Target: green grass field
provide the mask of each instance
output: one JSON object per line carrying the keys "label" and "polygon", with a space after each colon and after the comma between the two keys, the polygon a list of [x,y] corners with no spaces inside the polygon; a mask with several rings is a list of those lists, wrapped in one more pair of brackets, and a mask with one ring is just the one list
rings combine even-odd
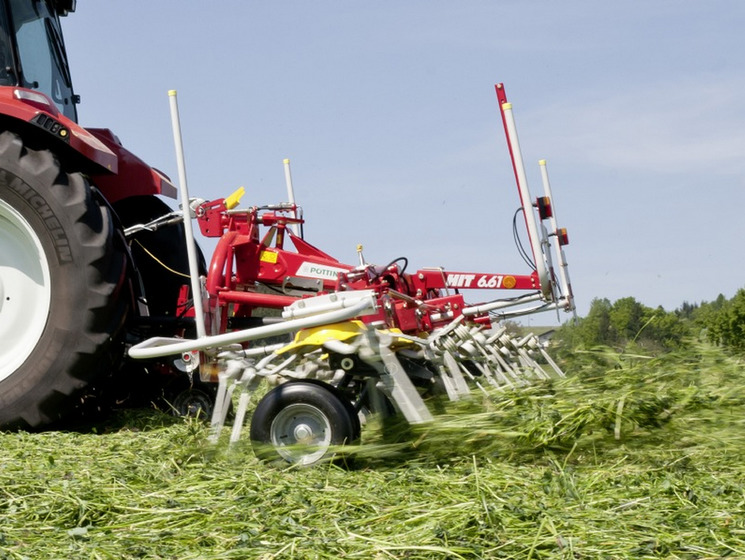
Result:
{"label": "green grass field", "polygon": [[0,434],[0,558],[57,559],[225,559],[354,558],[364,559],[589,558],[745,558],[745,375],[741,361],[701,345],[685,353],[651,359],[600,352],[581,355],[568,379],[446,406],[433,425],[412,429],[399,425],[369,425],[363,432],[364,441],[346,467],[328,463],[311,469],[283,469],[259,463],[246,445],[232,450],[207,444],[208,427],[195,420],[174,419],[154,411],[119,412],[91,431]]}

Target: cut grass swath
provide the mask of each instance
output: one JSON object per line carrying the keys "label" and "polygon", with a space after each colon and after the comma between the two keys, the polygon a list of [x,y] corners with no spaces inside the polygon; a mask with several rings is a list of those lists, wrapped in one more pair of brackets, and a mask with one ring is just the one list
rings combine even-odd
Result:
{"label": "cut grass swath", "polygon": [[123,411],[93,431],[0,434],[0,558],[186,558],[320,558],[401,559],[554,558],[745,558],[745,376],[742,362],[704,346],[654,360],[599,353],[569,378],[512,392],[493,393],[477,401],[448,404],[432,425],[404,428],[378,422],[366,427],[351,470],[330,464],[311,469],[276,469],[258,463],[248,449],[230,452],[207,445],[208,428],[195,420],[175,420],[157,413]]}

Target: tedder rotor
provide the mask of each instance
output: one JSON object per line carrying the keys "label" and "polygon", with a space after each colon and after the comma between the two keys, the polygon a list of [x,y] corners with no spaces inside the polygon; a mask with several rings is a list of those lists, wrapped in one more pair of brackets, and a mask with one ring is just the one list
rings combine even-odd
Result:
{"label": "tedder rotor", "polygon": [[[165,336],[151,338],[130,346],[129,356],[136,359],[176,358],[199,381],[219,383],[212,413],[212,439],[219,439],[232,405],[236,404],[230,441],[237,442],[245,424],[250,398],[263,382],[274,385],[257,404],[250,421],[250,436],[259,457],[309,465],[331,454],[334,446],[358,441],[362,422],[371,413],[399,413],[410,423],[429,422],[433,417],[425,402],[428,396],[439,392],[456,401],[474,390],[518,387],[538,379],[564,375],[536,336],[513,337],[501,322],[509,318],[549,310],[575,311],[564,248],[568,241],[566,230],[557,226],[545,160],[540,162],[544,196],[531,197],[511,106],[500,83],[496,90],[530,246],[523,250],[532,265],[529,274],[459,271],[431,268],[407,272],[407,258],[398,258],[383,266],[366,263],[359,248],[359,264],[344,264],[306,241],[301,233],[304,220],[294,198],[288,160],[284,165],[290,202],[258,207],[238,208],[243,189],[226,198],[207,202],[188,198],[175,91],[170,94],[179,169],[184,229],[189,250],[191,292],[202,296],[189,299],[189,290],[184,288],[179,305],[196,323],[196,338]],[[195,217],[203,235],[219,239],[205,274],[199,263],[190,229]],[[155,230],[180,217],[176,214],[131,227],[124,234]],[[461,290],[480,290],[484,301],[468,304]]]}

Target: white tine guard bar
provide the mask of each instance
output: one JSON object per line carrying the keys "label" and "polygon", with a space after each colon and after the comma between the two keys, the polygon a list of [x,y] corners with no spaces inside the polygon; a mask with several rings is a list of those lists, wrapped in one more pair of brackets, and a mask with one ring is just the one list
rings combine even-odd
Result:
{"label": "white tine guard bar", "polygon": [[288,333],[305,328],[310,328],[348,320],[358,316],[374,312],[376,308],[376,300],[372,292],[355,292],[361,295],[353,305],[351,298],[345,299],[335,309],[327,310],[322,313],[270,325],[226,333],[218,335],[201,337],[195,340],[159,337],[151,338],[131,347],[129,351],[130,358],[139,359],[147,359],[174,355],[190,351],[224,347],[229,345]]}
{"label": "white tine guard bar", "polygon": [[529,189],[515,124],[511,103],[506,102],[501,104],[501,108],[504,119],[506,133],[512,156],[520,197],[524,212],[525,219],[536,268],[538,274],[542,295],[549,301],[553,299],[553,295],[551,287],[551,281],[541,249],[541,241],[532,204],[532,199]]}
{"label": "white tine guard bar", "polygon": [[365,299],[376,300],[375,292],[372,290],[358,290],[360,291],[338,292],[315,297],[300,299],[284,309],[281,316],[285,319],[293,319],[311,316],[355,305],[361,300]]}
{"label": "white tine guard bar", "polygon": [[492,302],[484,303],[463,308],[462,312],[464,316],[470,316],[490,312],[531,302],[538,301],[543,299],[541,295],[536,292],[513,300],[499,300]]}
{"label": "white tine guard bar", "polygon": [[551,302],[547,303],[544,303],[530,307],[523,308],[510,311],[495,311],[494,313],[502,319],[508,319],[514,317],[518,317],[533,314],[537,312],[542,312],[554,310],[559,311],[562,307],[562,302]]}
{"label": "white tine guard bar", "polygon": [[202,298],[202,291],[199,276],[198,262],[195,241],[193,236],[190,203],[186,175],[185,162],[178,109],[176,89],[168,91],[170,106],[174,141],[178,166],[179,184],[188,261],[189,265],[192,296],[195,313],[195,321],[198,339],[206,336],[206,330],[204,322],[205,317]]}

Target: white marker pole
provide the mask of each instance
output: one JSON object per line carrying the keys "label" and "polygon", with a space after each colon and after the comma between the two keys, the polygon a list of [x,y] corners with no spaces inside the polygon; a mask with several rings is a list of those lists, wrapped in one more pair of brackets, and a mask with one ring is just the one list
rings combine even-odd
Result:
{"label": "white marker pole", "polygon": [[501,107],[504,118],[509,144],[511,146],[519,193],[523,208],[526,224],[541,288],[541,291],[546,299],[552,300],[551,280],[547,270],[541,244],[541,238],[539,234],[534,212],[526,174],[521,152],[511,103],[502,103]]}
{"label": "white marker pole", "polygon": [[195,313],[195,322],[198,338],[206,337],[205,319],[202,297],[202,292],[199,274],[197,252],[192,227],[190,202],[187,184],[185,162],[178,109],[176,89],[168,92],[170,104],[173,133],[178,169],[180,194],[185,232],[185,238],[190,274],[191,288]]}
{"label": "white marker pole", "polygon": [[559,270],[561,281],[561,290],[563,298],[565,299],[576,317],[570,280],[569,281],[568,266],[563,248],[558,239],[559,231],[556,218],[556,209],[552,195],[548,173],[546,160],[539,160],[539,162],[544,190],[544,194],[551,200],[552,214],[550,221],[552,230],[557,237],[557,242],[556,253],[558,257],[560,266]]}
{"label": "white marker pole", "polygon": [[[284,167],[285,177],[288,196],[288,202],[295,206],[294,188],[293,187],[290,166],[290,159],[286,158],[283,161]],[[299,229],[299,224],[291,224],[291,230],[296,236],[300,236]],[[297,211],[293,209],[293,217],[297,219]]]}

